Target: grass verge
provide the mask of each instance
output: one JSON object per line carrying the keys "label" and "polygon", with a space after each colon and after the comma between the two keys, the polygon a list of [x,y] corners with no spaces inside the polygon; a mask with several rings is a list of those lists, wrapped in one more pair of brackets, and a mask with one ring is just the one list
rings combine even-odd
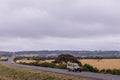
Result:
{"label": "grass verge", "polygon": [[40,71],[24,68],[22,68],[10,66],[2,63],[0,63],[0,80],[85,80],[85,79],[73,76],[66,75],[62,74],[60,74],[49,72]]}

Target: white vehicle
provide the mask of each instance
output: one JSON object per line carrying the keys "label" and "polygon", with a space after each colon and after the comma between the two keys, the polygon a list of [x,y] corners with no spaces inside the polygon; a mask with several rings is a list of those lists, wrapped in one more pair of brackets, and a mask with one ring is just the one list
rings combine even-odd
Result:
{"label": "white vehicle", "polygon": [[68,62],[67,65],[67,69],[70,71],[74,71],[74,72],[78,71],[81,72],[81,67],[76,63],[72,63]]}
{"label": "white vehicle", "polygon": [[14,64],[14,61],[10,62],[13,64]]}

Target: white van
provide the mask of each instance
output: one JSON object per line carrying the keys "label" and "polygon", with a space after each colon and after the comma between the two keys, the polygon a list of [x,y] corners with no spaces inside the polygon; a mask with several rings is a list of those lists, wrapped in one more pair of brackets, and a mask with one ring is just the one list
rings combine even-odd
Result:
{"label": "white van", "polygon": [[10,62],[13,64],[14,64],[14,61]]}
{"label": "white van", "polygon": [[81,67],[77,64],[79,63],[72,63],[68,62],[67,65],[67,69],[70,71],[74,71],[74,72],[78,71],[81,72]]}

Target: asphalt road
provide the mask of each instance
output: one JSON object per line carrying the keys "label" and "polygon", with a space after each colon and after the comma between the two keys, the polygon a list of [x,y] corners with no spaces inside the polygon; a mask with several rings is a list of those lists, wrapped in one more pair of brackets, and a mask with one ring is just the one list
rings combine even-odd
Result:
{"label": "asphalt road", "polygon": [[47,68],[43,67],[31,66],[19,64],[13,63],[15,64],[13,64],[9,62],[4,63],[12,66],[27,68],[38,70],[43,71],[53,72],[58,73],[69,75],[71,75],[79,77],[83,77],[87,80],[120,80],[120,76],[116,75],[107,74],[103,74],[88,72],[70,72],[66,70],[61,69]]}

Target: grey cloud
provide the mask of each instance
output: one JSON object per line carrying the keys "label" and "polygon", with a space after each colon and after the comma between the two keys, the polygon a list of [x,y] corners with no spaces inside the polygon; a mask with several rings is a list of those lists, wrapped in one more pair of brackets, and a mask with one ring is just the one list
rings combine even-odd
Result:
{"label": "grey cloud", "polygon": [[[2,31],[0,31],[0,32],[4,37],[4,35],[9,36],[15,36],[36,37],[46,36],[65,37],[78,37],[91,36],[111,34],[119,34],[119,25],[120,18],[119,13],[120,15],[119,1],[115,0],[106,1],[100,0],[95,1],[95,0],[90,1],[88,0],[75,0],[77,1],[71,0],[65,0],[67,1],[61,0],[54,0],[50,1],[46,0],[45,1],[41,0],[24,0],[18,1],[10,0],[12,1],[6,0],[4,1],[3,1],[5,5],[3,9],[1,9],[2,15],[0,27]],[[114,29],[113,27],[114,25]]]}
{"label": "grey cloud", "polygon": [[[10,45],[15,46],[20,45],[18,40],[17,38],[20,38],[20,43],[25,43],[24,38],[26,39],[27,37],[27,40],[36,38],[36,40],[33,40],[30,41],[36,44],[37,44],[36,42],[37,38],[39,40],[43,39],[45,40],[49,37],[53,38],[53,40],[57,38],[66,39],[66,38],[71,41],[71,39],[83,39],[93,40],[98,38],[96,37],[101,37],[106,36],[105,39],[108,36],[113,36],[111,37],[116,38],[115,35],[120,35],[120,22],[119,24],[120,18],[120,1],[118,0],[1,0],[0,3],[0,38],[5,37],[9,38],[14,38],[16,41],[16,43],[12,45],[13,44],[9,44],[9,41],[5,41]],[[74,43],[69,45],[70,44],[65,44],[60,46],[60,47],[65,45],[68,46],[72,45],[71,46],[75,47],[75,45],[84,43],[84,44],[90,42],[88,41],[79,41],[75,44],[76,40],[72,42]],[[102,45],[99,44],[97,47],[101,49],[104,44]],[[118,48],[111,40],[110,45],[115,45],[116,47],[114,48]],[[43,42],[46,48],[50,44],[45,44],[45,42]],[[95,45],[97,42],[97,40],[95,41],[96,43],[94,44],[93,42],[89,45]],[[7,45],[4,44],[4,49]],[[43,43],[38,42],[38,44],[42,44]],[[27,44],[23,46],[28,46],[28,44]],[[52,44],[56,45],[55,43]],[[76,47],[76,49],[77,48],[80,46]],[[53,48],[55,48],[54,45]],[[89,47],[87,44],[86,45]],[[23,47],[22,45],[21,48]]]}

